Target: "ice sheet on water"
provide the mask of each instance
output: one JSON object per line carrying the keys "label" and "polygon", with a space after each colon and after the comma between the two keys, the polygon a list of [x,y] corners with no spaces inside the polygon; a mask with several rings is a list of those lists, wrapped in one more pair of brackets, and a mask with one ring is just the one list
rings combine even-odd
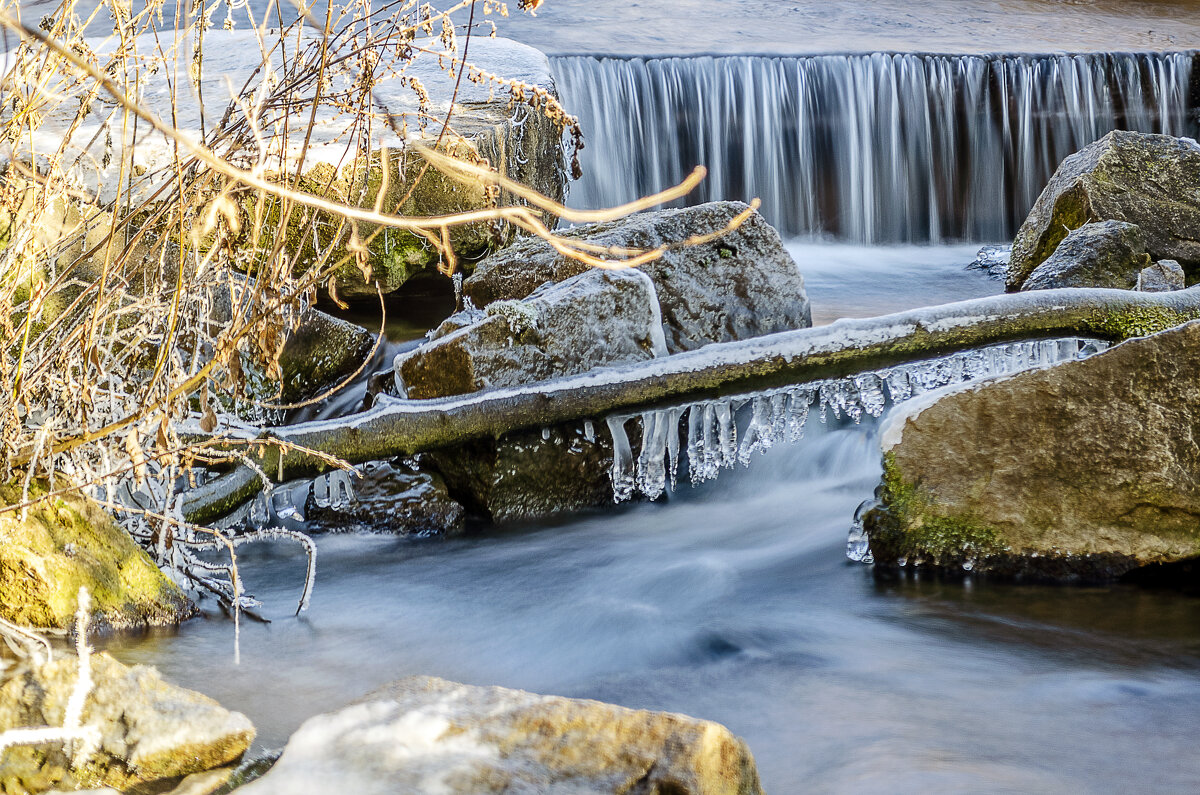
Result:
{"label": "ice sheet on water", "polygon": [[[791,386],[755,394],[701,401],[689,405],[607,417],[607,423],[615,446],[612,473],[614,500],[619,503],[638,495],[655,500],[669,488],[675,488],[680,457],[680,427],[685,416],[687,425],[686,459],[692,485],[716,478],[721,470],[740,462],[747,466],[756,453],[764,453],[778,443],[802,439],[810,408],[815,406],[822,420],[845,417],[858,424],[864,416],[880,417],[888,406],[949,385],[1057,363],[1106,350],[1107,342],[1073,339],[1049,339],[1003,344],[842,378]],[[626,427],[631,419],[641,428],[641,441],[635,454]],[[739,442],[738,410],[748,403],[749,410],[742,413],[744,429]]]}

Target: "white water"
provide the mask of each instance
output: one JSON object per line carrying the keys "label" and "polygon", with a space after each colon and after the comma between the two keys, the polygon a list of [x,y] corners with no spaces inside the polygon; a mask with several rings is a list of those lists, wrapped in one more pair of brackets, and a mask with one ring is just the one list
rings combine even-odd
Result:
{"label": "white water", "polygon": [[1188,115],[1193,56],[1189,53],[1019,56],[876,54],[791,57],[736,56],[672,58],[556,57],[552,64],[563,103],[579,117],[589,143],[583,154],[584,179],[572,187],[571,203],[586,208],[612,206],[679,183],[698,163],[709,168],[708,178],[687,200],[692,203],[721,199],[762,199],[764,215],[786,235],[830,235],[847,241],[871,243],[1010,239],[1060,160],[1115,128],[1195,136],[1196,124]]}

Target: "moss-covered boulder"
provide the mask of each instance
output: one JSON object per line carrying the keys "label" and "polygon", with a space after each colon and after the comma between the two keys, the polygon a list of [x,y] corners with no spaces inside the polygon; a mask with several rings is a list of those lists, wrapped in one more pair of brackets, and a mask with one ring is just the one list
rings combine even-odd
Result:
{"label": "moss-covered boulder", "polygon": [[1193,140],[1115,130],[1062,162],[1016,235],[1006,283],[1010,292],[1020,289],[1033,270],[1053,254],[1068,233],[1092,222],[1108,220],[1125,221],[1141,227],[1147,250],[1153,259],[1176,259],[1188,272],[1200,269],[1200,176],[1200,147]]}
{"label": "moss-covered boulder", "polygon": [[496,687],[473,687],[428,677],[413,677],[395,683],[338,712],[310,719],[293,735],[276,765],[262,778],[242,788],[246,795],[300,794],[345,791],[366,795],[389,793],[541,793],[551,795],[589,793],[685,795],[759,795],[762,791],[753,757],[745,743],[720,724],[676,714],[629,709],[600,702],[539,695]]}
{"label": "moss-covered boulder", "polygon": [[1035,268],[1021,287],[1022,291],[1071,287],[1104,287],[1120,289],[1135,289],[1139,283],[1139,274],[1151,264],[1150,255],[1146,253],[1144,236],[1138,226],[1126,222],[1109,220],[1101,222],[1085,224],[1065,237],[1051,256]]}
{"label": "moss-covered boulder", "polygon": [[374,345],[374,339],[370,333],[358,325],[310,308],[300,318],[298,325],[289,336],[280,355],[281,399],[284,403],[300,402],[317,396],[340,383],[366,361]]}
{"label": "moss-covered boulder", "polygon": [[[734,341],[811,326],[811,312],[800,270],[783,246],[778,233],[757,213],[752,213],[737,230],[706,243],[668,250],[662,257],[640,268],[654,282],[660,305],[664,335],[669,353],[692,350],[714,342]],[[748,207],[740,202],[715,202],[693,207],[641,213],[619,221],[577,227],[563,234],[596,246],[647,249],[680,244],[690,238],[720,231]],[[587,270],[589,266],[559,253],[544,240],[524,239],[482,261],[463,285],[464,293],[480,308],[497,301],[523,299],[547,281],[563,281]]]}
{"label": "moss-covered boulder", "polygon": [[1148,564],[1170,563],[1200,556],[1200,449],[1195,440],[1200,417],[1200,321],[1146,337],[1130,340],[1092,357],[924,396],[899,406],[882,431],[885,467],[882,506],[867,515],[865,524],[875,562],[1038,578],[1104,580]]}
{"label": "moss-covered boulder", "polygon": [[[99,625],[120,628],[175,624],[191,616],[195,609],[180,589],[159,570],[147,554],[95,503],[75,494],[52,498],[27,509],[23,519],[20,511],[0,513],[0,617],[30,627],[66,629],[72,626],[79,586],[86,586],[92,595],[94,621]],[[22,492],[20,486],[0,485],[0,502],[11,505],[21,502]],[[40,486],[30,490],[35,496],[46,491]]]}
{"label": "moss-covered boulder", "polygon": [[[140,785],[159,784],[143,791],[161,792],[174,779],[229,764],[240,758],[253,740],[256,732],[244,714],[228,711],[209,697],[165,683],[154,669],[142,666],[127,667],[103,653],[90,658],[93,685],[83,707],[81,725],[99,728],[100,745],[81,767],[74,767],[59,743],[9,747],[0,752],[0,790],[7,793],[43,792],[50,789],[73,789],[107,786],[124,791]],[[21,727],[62,726],[70,697],[78,677],[78,660],[70,655],[39,664],[25,662],[6,672],[0,683],[0,731]]]}

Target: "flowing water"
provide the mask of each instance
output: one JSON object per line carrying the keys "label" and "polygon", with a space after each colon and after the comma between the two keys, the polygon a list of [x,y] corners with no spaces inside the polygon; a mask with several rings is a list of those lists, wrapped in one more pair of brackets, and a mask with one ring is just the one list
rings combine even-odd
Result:
{"label": "flowing water", "polygon": [[[857,505],[871,496],[881,474],[875,409],[809,420],[803,441],[776,444],[693,489],[685,476],[666,497],[561,520],[440,540],[344,535],[320,537],[317,585],[310,612],[294,618],[306,558],[288,546],[261,546],[240,552],[241,573],[274,623],[242,623],[236,664],[233,622],[213,612],[171,631],[98,639],[121,660],[157,665],[168,678],[247,713],[260,729],[259,746],[280,747],[300,722],[403,675],[425,674],[686,713],[722,722],[750,742],[769,792],[1192,792],[1200,778],[1200,599],[1134,587],[1064,588],[883,576],[846,559],[847,531]],[[700,162],[712,172],[698,198],[762,198],[806,277],[818,324],[999,292],[1001,284],[965,267],[982,244],[1008,239],[1060,158],[1114,127],[1195,135],[1197,98],[1193,51],[1200,46],[1200,25],[1191,0],[1059,2],[1012,0],[901,2],[690,0],[672,3],[551,1],[544,4],[543,27],[516,22],[517,36],[552,52],[565,104],[581,115],[589,136],[585,177],[570,199],[581,207],[615,203],[666,185]],[[664,484],[658,461],[631,463],[632,491],[654,492]],[[760,400],[737,415],[741,439],[772,404]],[[414,336],[412,322],[388,328],[396,341]],[[49,11],[47,0],[21,0],[29,15]],[[323,411],[352,411],[351,398]]]}

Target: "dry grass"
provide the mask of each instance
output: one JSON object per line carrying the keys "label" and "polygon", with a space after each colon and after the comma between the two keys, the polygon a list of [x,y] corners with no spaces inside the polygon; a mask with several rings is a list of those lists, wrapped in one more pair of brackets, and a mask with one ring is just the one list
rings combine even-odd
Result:
{"label": "dry grass", "polygon": [[[495,0],[463,0],[440,10],[411,0],[372,6],[369,0],[306,7],[298,10],[269,5],[263,19],[254,19],[244,1],[199,4],[164,26],[162,0],[137,10],[120,0],[102,0],[94,7],[67,0],[40,21],[22,20],[13,0],[0,0],[0,27],[8,53],[0,90],[0,306],[0,426],[4,478],[48,479],[51,493],[81,488],[98,497],[159,560],[236,608],[242,597],[232,553],[239,540],[183,521],[182,493],[200,471],[247,462],[277,393],[282,346],[301,315],[348,265],[373,281],[368,245],[384,228],[410,231],[438,252],[444,273],[458,268],[450,232],[469,223],[507,224],[549,240],[561,252],[600,267],[629,267],[660,256],[663,251],[597,250],[552,233],[547,216],[583,221],[612,219],[691,190],[703,171],[668,193],[605,212],[577,213],[505,177],[483,157],[463,157],[451,111],[439,114],[419,79],[405,75],[412,63],[434,61],[455,80],[488,87],[556,124],[569,148],[582,145],[578,125],[546,90],[486,72],[467,60],[470,36],[489,35],[508,10]],[[406,194],[432,169],[483,187],[488,202],[473,212],[419,218],[403,215],[384,201],[388,186],[361,184],[358,195],[329,195],[303,181],[302,156],[315,129],[334,118],[342,127],[343,160],[357,169],[396,156],[425,158]],[[179,118],[208,89],[206,44],[217,26],[247,31],[259,65],[245,85],[228,87],[229,102],[217,122],[207,115],[191,130]],[[412,107],[399,114],[380,108],[372,89],[382,78],[403,79],[413,95]],[[399,153],[374,149],[372,142],[388,131],[406,141]],[[226,564],[205,564],[197,553],[214,547],[229,550]],[[143,93],[166,73],[170,93],[151,102]],[[83,34],[108,18],[112,32],[103,42]],[[161,157],[149,168],[138,155],[153,140]],[[292,237],[272,230],[298,228]]]}

